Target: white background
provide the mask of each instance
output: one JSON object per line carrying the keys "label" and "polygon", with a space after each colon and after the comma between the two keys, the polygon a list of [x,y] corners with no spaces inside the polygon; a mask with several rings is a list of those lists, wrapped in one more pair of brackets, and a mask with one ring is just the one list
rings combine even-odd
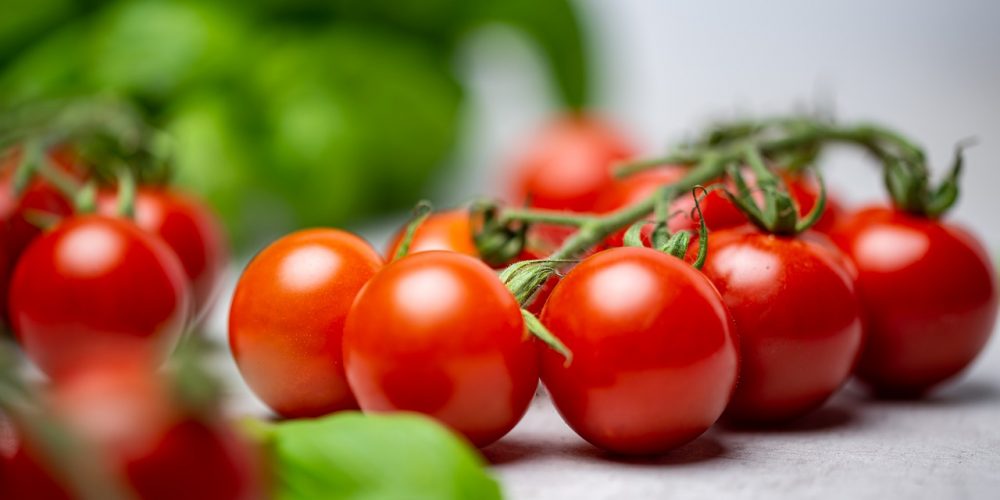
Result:
{"label": "white background", "polygon": [[[598,109],[631,135],[646,153],[653,154],[714,118],[780,112],[831,103],[841,121],[872,120],[886,123],[921,141],[938,173],[950,163],[954,143],[966,137],[977,136],[980,145],[968,151],[963,196],[951,217],[972,227],[995,250],[1000,248],[1000,203],[996,189],[1000,182],[1000,2],[985,0],[946,1],[840,0],[833,2],[782,0],[762,2],[718,1],[588,0],[579,2],[596,57],[593,69]],[[497,194],[505,186],[509,166],[518,149],[554,111],[552,93],[548,91],[538,58],[511,32],[498,29],[482,32],[457,63],[473,89],[468,115],[469,133],[455,159],[454,178],[443,180],[434,197],[439,203],[459,204],[475,194]],[[878,200],[883,193],[880,177],[864,156],[837,152],[827,158],[825,171],[834,190],[848,201]]]}

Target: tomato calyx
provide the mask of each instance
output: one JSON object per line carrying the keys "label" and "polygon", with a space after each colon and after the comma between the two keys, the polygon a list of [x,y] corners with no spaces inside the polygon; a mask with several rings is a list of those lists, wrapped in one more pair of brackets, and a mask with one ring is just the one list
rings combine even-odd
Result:
{"label": "tomato calyx", "polygon": [[736,193],[725,188],[724,193],[736,207],[740,209],[755,226],[769,233],[781,235],[796,235],[808,229],[818,222],[826,205],[826,193],[825,184],[818,169],[814,169],[819,190],[816,202],[808,214],[800,217],[798,206],[781,178],[767,167],[759,150],[752,146],[747,146],[745,156],[745,160],[756,179],[757,191],[763,199],[759,203],[755,196],[755,192],[751,190],[743,172],[734,164],[726,165],[727,176],[732,179],[736,187]]}
{"label": "tomato calyx", "polygon": [[964,162],[963,153],[965,148],[974,145],[974,140],[968,139],[956,144],[952,163],[943,180],[934,188],[931,183],[928,170],[923,162],[917,163],[910,159],[890,157],[885,159],[884,181],[887,189],[896,207],[908,213],[934,218],[939,217],[949,210],[957,200],[959,192],[959,180]]}
{"label": "tomato calyx", "polygon": [[[529,303],[539,291],[542,286],[552,275],[560,272],[560,266],[575,263],[575,260],[536,259],[521,261],[513,264],[501,271],[499,278],[522,306]],[[521,311],[527,330],[551,349],[563,356],[568,367],[572,359],[572,353],[533,313],[522,307]]]}
{"label": "tomato calyx", "polygon": [[[655,216],[654,227],[649,236],[649,247],[643,237],[642,230],[651,222],[643,220],[638,221],[628,228],[623,238],[623,246],[630,247],[651,248],[668,254],[681,260],[685,260],[690,247],[692,235],[691,231],[683,230],[672,233],[668,230],[667,222],[670,217],[674,215],[667,212],[666,208],[671,198],[668,198],[669,190],[665,186],[659,190],[656,206],[654,210]],[[700,271],[707,257],[708,243],[708,230],[701,207],[702,200],[717,187],[707,187],[699,185],[692,188],[692,197],[694,204],[692,211],[697,217],[699,221],[698,240],[698,251],[692,266]],[[701,196],[697,195],[701,191]]]}
{"label": "tomato calyx", "polygon": [[529,224],[522,222],[515,224],[509,224],[501,218],[497,204],[491,201],[481,200],[473,204],[470,215],[473,219],[472,227],[476,228],[472,236],[481,259],[492,267],[501,266],[517,258],[525,249]]}

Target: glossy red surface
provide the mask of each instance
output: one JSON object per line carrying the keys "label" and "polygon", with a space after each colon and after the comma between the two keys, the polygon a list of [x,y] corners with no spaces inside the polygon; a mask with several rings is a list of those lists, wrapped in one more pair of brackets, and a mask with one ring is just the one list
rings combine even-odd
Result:
{"label": "glossy red surface", "polygon": [[[178,256],[191,283],[197,317],[213,303],[219,287],[222,273],[228,259],[228,248],[222,226],[206,205],[194,198],[175,191],[150,187],[137,189],[134,207],[134,221],[140,228],[160,237]],[[98,199],[98,213],[110,216],[117,215],[117,197],[116,192],[100,192]]]}
{"label": "glossy red surface", "polygon": [[861,313],[850,272],[844,268],[836,249],[805,236],[797,238],[781,237],[762,233],[748,226],[713,232],[709,238],[709,255],[703,270],[721,294],[734,318],[739,339],[742,365],[739,384],[727,410],[727,417],[740,421],[763,423],[778,422],[798,417],[818,407],[848,379],[858,355],[862,339]]}
{"label": "glossy red surface", "polygon": [[344,355],[348,381],[364,411],[414,411],[427,414],[462,434],[477,446],[484,446],[500,438],[513,428],[525,412],[538,383],[536,346],[526,330],[516,301],[490,268],[478,260],[458,253],[436,251],[415,254],[388,265],[373,278],[357,298],[348,317],[344,340]]}
{"label": "glossy red surface", "polygon": [[183,268],[176,256],[162,240],[141,230],[129,221],[95,215],[68,218],[52,231],[40,237],[22,254],[11,283],[9,310],[15,333],[26,353],[42,370],[51,375],[77,363],[101,358],[109,345],[132,344],[156,351],[161,359],[171,351],[185,328],[190,306],[190,294]]}
{"label": "glossy red surface", "polygon": [[367,242],[347,232],[331,229],[313,229],[293,233],[274,242],[254,258],[243,272],[234,295],[229,318],[229,339],[231,350],[244,379],[255,394],[276,412],[287,417],[306,417],[323,415],[338,410],[358,408],[345,379],[341,349],[345,322],[350,307],[359,291],[383,264],[381,258]]}
{"label": "glossy red surface", "polygon": [[858,212],[838,227],[833,238],[855,262],[858,272],[858,288],[864,310],[867,341],[857,372],[858,377],[878,393],[888,396],[917,396],[958,374],[967,367],[983,348],[991,334],[997,317],[997,278],[986,252],[975,237],[957,226],[903,213],[887,207],[871,207]]}
{"label": "glossy red surface", "polygon": [[583,212],[590,211],[600,194],[612,185],[611,170],[615,163],[633,155],[633,148],[623,136],[610,125],[594,117],[580,116],[568,116],[552,123],[530,142],[517,167],[514,203],[521,204],[527,201],[532,207]]}
{"label": "glossy red surface", "polygon": [[48,183],[37,179],[29,183],[26,189],[19,195],[15,195],[13,183],[16,165],[19,160],[19,154],[8,153],[0,153],[0,302],[3,306],[0,310],[0,316],[7,318],[7,294],[14,268],[24,249],[36,238],[42,234],[42,230],[28,219],[32,213],[49,214],[59,217],[66,216],[72,213],[73,209],[71,202]]}
{"label": "glossy red surface", "polygon": [[560,414],[577,433],[596,446],[621,454],[647,454],[664,452],[692,440],[709,428],[722,415],[737,379],[738,349],[731,319],[718,293],[703,275],[680,260],[660,252],[639,248],[619,248],[603,251],[579,263],[554,289],[541,316],[544,324],[573,351],[573,362],[566,367],[561,356],[547,349],[542,355],[542,378]]}

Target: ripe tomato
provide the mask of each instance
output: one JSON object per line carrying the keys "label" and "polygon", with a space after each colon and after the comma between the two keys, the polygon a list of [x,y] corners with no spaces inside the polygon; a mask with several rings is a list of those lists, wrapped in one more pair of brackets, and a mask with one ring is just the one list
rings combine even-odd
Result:
{"label": "ripe tomato", "polygon": [[418,411],[435,418],[467,437],[476,446],[485,446],[500,438],[513,428],[525,412],[538,383],[536,351],[533,341],[527,334],[517,302],[489,267],[474,258],[451,252],[434,251],[412,255],[388,265],[373,278],[358,296],[348,316],[344,339],[344,360],[349,383],[363,411]]}
{"label": "ripe tomato", "polygon": [[87,467],[85,480],[110,482],[141,499],[237,499],[258,498],[261,493],[254,450],[212,414],[196,414],[173,401],[171,389],[140,354],[124,350],[95,364],[79,365],[56,384],[49,398],[53,417],[75,440],[60,447],[61,462],[51,455],[52,450],[40,447],[28,439],[23,440],[14,458],[18,473],[9,484],[0,487],[3,499],[72,498],[70,486],[61,467]]}
{"label": "ripe tomato", "polygon": [[857,371],[858,377],[878,393],[887,396],[920,396],[936,385],[960,373],[981,351],[992,332],[997,314],[996,276],[985,250],[973,235],[954,225],[909,214],[886,207],[870,207],[851,216],[835,231],[834,238],[855,263],[858,271],[858,289],[864,311],[867,340]]}
{"label": "ripe tomato", "polygon": [[[176,253],[191,283],[196,317],[200,316],[214,301],[226,262],[228,252],[224,234],[220,224],[208,207],[195,198],[173,191],[160,188],[144,187],[137,190],[134,205],[134,221],[140,228],[158,236]],[[98,196],[98,212],[112,217],[117,214],[117,196],[115,192],[103,191]]]}
{"label": "ripe tomato", "polygon": [[29,220],[27,214],[34,212],[59,216],[69,216],[73,210],[72,203],[51,185],[39,179],[33,180],[19,196],[15,196],[13,183],[16,165],[19,158],[19,153],[0,154],[0,304],[4,305],[0,310],[0,316],[6,318],[7,313],[6,309],[8,290],[15,265],[26,247],[43,232]]}
{"label": "ripe tomato", "polygon": [[28,356],[45,372],[54,377],[61,370],[79,362],[101,357],[108,346],[126,343],[147,346],[164,356],[172,350],[185,327],[190,305],[190,294],[183,268],[176,256],[162,240],[141,230],[130,222],[98,215],[67,218],[52,231],[40,237],[24,252],[15,270],[10,289],[10,315],[16,335]]}
{"label": "ripe tomato", "polygon": [[737,340],[732,329],[732,321],[718,293],[700,272],[672,256],[646,248],[616,248],[597,253],[577,265],[554,289],[543,312],[542,321],[574,354],[569,367],[557,353],[547,351],[541,355],[542,379],[563,419],[581,436],[599,448],[622,454],[648,454],[664,452],[694,439],[710,427],[723,412],[735,384],[738,370]]}
{"label": "ripe tomato", "polygon": [[709,236],[709,253],[703,271],[719,290],[734,318],[740,342],[742,364],[740,382],[727,409],[727,416],[740,422],[771,423],[796,418],[818,407],[847,380],[857,358],[862,338],[860,309],[850,272],[843,267],[835,249],[805,235],[797,238],[781,237],[762,233],[750,226],[716,231]]}
{"label": "ripe tomato", "polygon": [[341,347],[345,321],[350,307],[359,291],[382,265],[382,259],[368,243],[350,233],[333,229],[313,229],[293,233],[274,242],[254,258],[243,272],[236,289],[229,316],[229,341],[233,355],[246,382],[259,398],[279,414],[290,418],[320,416],[334,411],[358,408],[344,375]]}
{"label": "ripe tomato", "polygon": [[[413,236],[408,254],[433,250],[445,250],[455,252],[479,258],[479,253],[473,238],[473,231],[468,210],[457,209],[432,214],[418,227]],[[395,255],[406,232],[407,226],[403,226],[393,239],[386,254],[386,260],[391,260]]]}
{"label": "ripe tomato", "polygon": [[583,212],[591,210],[599,195],[612,184],[611,170],[616,162],[632,156],[633,150],[624,137],[610,125],[594,117],[577,115],[563,118],[551,124],[529,145],[517,168],[514,198],[520,204],[527,200],[532,207]]}

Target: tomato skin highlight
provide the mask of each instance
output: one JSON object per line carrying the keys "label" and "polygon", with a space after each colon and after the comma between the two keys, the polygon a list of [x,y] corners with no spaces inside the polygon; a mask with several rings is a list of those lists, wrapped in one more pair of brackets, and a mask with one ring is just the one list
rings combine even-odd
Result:
{"label": "tomato skin highlight", "polygon": [[177,257],[162,240],[143,231],[128,221],[96,215],[67,218],[52,231],[36,239],[23,254],[15,270],[10,291],[9,309],[16,336],[27,354],[43,371],[52,376],[78,363],[101,358],[110,348],[125,344],[154,351],[160,361],[173,349],[185,328],[190,306],[189,284]]}
{"label": "tomato skin highlight", "polygon": [[244,379],[255,394],[277,413],[288,418],[321,416],[336,411],[357,408],[357,403],[346,381],[343,368],[342,343],[345,322],[351,305],[359,291],[382,266],[382,259],[368,243],[353,234],[333,229],[311,229],[290,234],[276,241],[259,253],[244,270],[234,294],[229,317],[229,341],[231,350]]}
{"label": "tomato skin highlight", "polygon": [[974,236],[958,226],[905,213],[891,208],[875,206],[861,210],[843,222],[834,233],[834,239],[854,262],[858,271],[858,289],[865,315],[866,344],[856,372],[859,379],[880,395],[888,397],[918,397],[963,371],[976,357],[988,341],[996,321],[998,306],[996,275],[986,251]]}
{"label": "tomato skin highlight", "polygon": [[514,195],[515,204],[529,203],[530,207],[581,212],[591,211],[599,195],[613,184],[612,169],[616,163],[633,155],[633,148],[621,134],[610,125],[595,117],[583,115],[573,115],[556,120],[543,130],[528,146],[516,169]]}
{"label": "tomato skin highlight", "polygon": [[[414,233],[407,255],[425,251],[440,250],[451,251],[479,258],[479,252],[473,239],[473,230],[468,210],[463,209],[432,213],[418,228]],[[393,259],[405,235],[408,226],[404,225],[393,238],[386,254],[386,261]]]}
{"label": "tomato skin highlight", "polygon": [[[228,257],[228,248],[221,224],[207,206],[195,198],[179,192],[153,187],[140,187],[136,192],[134,206],[134,222],[140,228],[158,236],[177,254],[192,285],[196,318],[214,302]],[[98,197],[98,213],[109,216],[117,216],[117,192],[101,191]]]}
{"label": "tomato skin highlight", "polygon": [[598,447],[616,453],[635,455],[662,453],[697,438],[721,416],[736,383],[738,371],[738,347],[731,318],[717,291],[698,271],[674,257],[646,248],[619,248],[606,250],[584,260],[568,273],[550,295],[541,320],[574,353],[571,365],[565,366],[563,357],[546,349],[541,356],[542,378],[561,416],[581,437]]}
{"label": "tomato skin highlight", "polygon": [[348,379],[362,409],[367,412],[412,411],[427,414],[462,434],[478,447],[490,444],[508,433],[525,413],[538,383],[536,346],[526,330],[517,302],[489,267],[474,258],[453,252],[434,251],[415,254],[389,264],[373,278],[358,296],[348,316],[344,339],[344,360]]}
{"label": "tomato skin highlight", "polygon": [[726,411],[727,418],[738,422],[762,424],[778,423],[799,417],[821,406],[848,378],[857,359],[862,340],[861,311],[850,270],[844,267],[836,249],[806,234],[798,238],[769,235],[749,226],[714,232],[709,237],[709,252],[703,272],[715,285],[733,315],[740,340],[741,366],[740,382]]}

